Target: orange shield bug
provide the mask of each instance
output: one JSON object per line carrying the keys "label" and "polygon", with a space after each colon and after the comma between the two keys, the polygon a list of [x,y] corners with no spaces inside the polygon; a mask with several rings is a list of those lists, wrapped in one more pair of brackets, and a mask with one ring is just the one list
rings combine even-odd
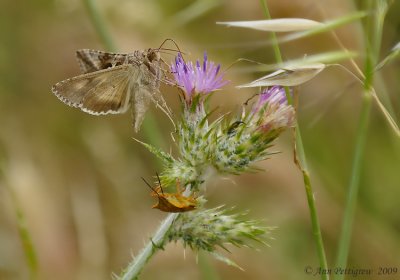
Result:
{"label": "orange shield bug", "polygon": [[153,188],[143,177],[142,179],[146,184],[152,191],[151,196],[158,198],[158,202],[151,208],[156,208],[162,211],[166,212],[170,212],[174,213],[191,211],[196,209],[197,205],[197,201],[195,197],[191,196],[187,197],[183,195],[183,191],[180,188],[179,181],[177,184],[177,193],[164,193],[158,174],[157,173],[157,177],[159,182],[158,188]]}

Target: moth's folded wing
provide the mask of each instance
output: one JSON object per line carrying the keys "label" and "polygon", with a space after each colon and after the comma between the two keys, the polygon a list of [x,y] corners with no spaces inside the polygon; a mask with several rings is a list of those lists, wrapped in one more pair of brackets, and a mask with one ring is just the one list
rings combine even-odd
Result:
{"label": "moth's folded wing", "polygon": [[135,70],[130,64],[116,67],[90,73],[71,78],[58,83],[52,87],[52,91],[58,98],[69,106],[78,107],[83,111],[94,115],[117,114],[126,112],[129,107],[130,94],[129,83],[130,78],[129,75]]}
{"label": "moth's folded wing", "polygon": [[99,58],[98,60],[99,51],[92,50],[88,49],[83,49],[76,51],[76,57],[77,59],[82,73],[87,73],[97,71],[102,69],[100,63]]}
{"label": "moth's folded wing", "polygon": [[83,102],[80,108],[87,113],[98,115],[113,114],[119,114],[124,113],[129,109],[130,105],[131,92],[130,83],[132,72],[135,68],[129,64],[111,69],[121,68],[117,71],[115,71],[111,74],[106,70],[103,75],[106,75],[95,87],[90,90],[83,100]]}
{"label": "moth's folded wing", "polygon": [[76,52],[76,56],[82,73],[84,74],[101,70],[109,68],[113,66],[117,66],[122,65],[126,58],[127,54],[118,54],[88,49],[81,49]]}

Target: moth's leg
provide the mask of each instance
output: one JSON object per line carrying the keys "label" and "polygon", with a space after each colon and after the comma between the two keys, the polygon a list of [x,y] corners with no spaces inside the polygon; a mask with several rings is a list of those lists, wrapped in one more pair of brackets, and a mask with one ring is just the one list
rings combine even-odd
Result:
{"label": "moth's leg", "polygon": [[145,87],[138,85],[140,84],[135,83],[132,90],[132,107],[133,125],[136,132],[138,131],[144,119],[145,113],[147,112],[149,105],[151,99],[152,101],[152,94],[148,87],[144,86]]}
{"label": "moth's leg", "polygon": [[141,68],[141,77],[137,90],[133,91],[135,93],[133,105],[135,122],[134,126],[136,130],[140,125],[144,117],[144,114],[147,110],[150,100],[155,104],[156,108],[159,108],[169,119],[175,128],[176,127],[172,117],[173,115],[171,110],[168,106],[159,89],[160,81],[150,72],[147,69],[143,64]]}

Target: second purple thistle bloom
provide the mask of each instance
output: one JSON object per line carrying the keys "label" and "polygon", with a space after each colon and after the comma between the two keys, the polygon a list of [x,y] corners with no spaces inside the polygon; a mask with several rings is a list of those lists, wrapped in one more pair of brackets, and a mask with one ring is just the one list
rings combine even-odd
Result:
{"label": "second purple thistle bloom", "polygon": [[213,61],[208,61],[207,54],[204,54],[204,60],[202,64],[197,60],[195,65],[191,62],[185,62],[182,57],[179,52],[175,59],[175,63],[172,64],[171,69],[175,79],[176,83],[184,90],[185,94],[185,98],[189,101],[192,99],[193,95],[202,93],[206,94],[219,89],[229,82],[223,79],[223,74],[219,73],[220,69],[220,64],[216,65]]}
{"label": "second purple thistle bloom", "polygon": [[279,86],[272,86],[274,87],[264,89],[261,93],[258,101],[256,105],[253,109],[253,111],[259,111],[266,103],[283,105],[287,105],[287,100],[285,90],[283,87]]}
{"label": "second purple thistle bloom", "polygon": [[260,125],[260,129],[264,131],[269,131],[272,129],[283,129],[292,126],[294,121],[295,115],[294,109],[292,105],[289,105],[286,97],[286,93],[284,88],[280,86],[273,86],[273,87],[265,89],[261,92],[259,99],[253,107],[253,114],[258,116],[260,112],[262,113]]}

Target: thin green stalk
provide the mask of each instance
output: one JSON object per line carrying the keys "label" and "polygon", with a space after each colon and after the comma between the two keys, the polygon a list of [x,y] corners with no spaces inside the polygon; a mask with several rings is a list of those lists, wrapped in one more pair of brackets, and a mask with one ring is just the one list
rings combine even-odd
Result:
{"label": "thin green stalk", "polygon": [[[316,244],[320,267],[323,270],[327,271],[328,267],[321,231],[320,225],[319,221],[313,192],[306,159],[300,131],[298,124],[296,122],[295,132],[296,130],[296,151],[295,160],[298,166],[302,173],[309,208],[314,238]],[[282,63],[282,58],[278,42],[275,33],[271,31],[271,34],[276,61],[279,63]],[[260,0],[264,10],[264,13],[267,19],[271,19],[266,0]],[[321,279],[325,280],[329,280],[329,275],[325,274],[321,274]],[[287,99],[291,102],[291,97]]]}
{"label": "thin green stalk", "polygon": [[[312,223],[312,230],[316,244],[317,249],[318,257],[320,261],[320,266],[323,271],[326,271],[327,267],[327,262],[325,254],[323,241],[320,226],[318,220],[317,210],[316,208],[314,196],[312,189],[309,173],[304,169],[302,169],[303,178],[306,191],[308,206],[310,211],[310,215]],[[328,275],[321,275],[321,279],[329,279]]]}
{"label": "thin green stalk", "polygon": [[162,248],[167,234],[173,222],[179,215],[178,213],[173,213],[168,215],[166,219],[164,220],[155,234],[144,248],[134,259],[128,266],[123,273],[119,280],[132,280],[137,278],[145,265],[158,250]]}
{"label": "thin green stalk", "polygon": [[[271,39],[275,57],[275,58],[278,64],[283,62],[281,53],[277,38],[275,32],[270,32]],[[265,16],[268,20],[272,18],[271,17],[268,7],[267,2],[267,0],[260,0],[261,4],[263,7],[264,14]]]}
{"label": "thin green stalk", "polygon": [[[364,75],[364,90],[362,106],[358,126],[350,180],[348,188],[347,200],[342,223],[341,235],[339,241],[336,265],[338,267],[345,268],[347,264],[352,234],[352,229],[355,213],[358,198],[360,177],[365,149],[365,145],[368,132],[369,117],[372,105],[372,95],[374,75],[374,69],[379,56],[379,53],[385,10],[381,10],[382,14],[374,15],[367,18],[366,31],[366,57]],[[374,11],[375,5],[386,5],[384,0],[375,1],[369,0],[367,3],[367,10]],[[340,280],[344,279],[344,275],[336,275],[335,279]]]}
{"label": "thin green stalk", "polygon": [[[111,35],[106,27],[106,23],[104,19],[101,15],[96,4],[96,0],[83,0],[85,7],[97,34],[105,48],[109,51],[116,52],[118,48],[117,48]],[[162,140],[163,138],[158,127],[156,122],[154,116],[149,113],[147,113],[146,117],[143,124],[143,133],[148,143],[161,148],[164,144]]]}
{"label": "thin green stalk", "polygon": [[[174,221],[179,217],[180,213],[170,213],[162,222],[160,226],[157,230],[154,235],[139,254],[133,260],[122,273],[118,280],[133,280],[137,279],[144,267],[147,263],[154,255],[158,250],[163,249],[163,245],[165,244],[165,240],[170,229]],[[184,196],[188,196],[192,193],[189,185],[183,193]]]}
{"label": "thin green stalk", "polygon": [[[368,130],[368,125],[370,112],[372,101],[371,93],[367,92],[364,94],[362,108],[359,120],[358,128],[352,167],[352,171],[348,191],[346,205],[343,218],[337,258],[336,267],[345,268],[346,266],[349,252],[354,216],[357,203],[361,168],[364,155],[366,138]],[[337,274],[335,279],[344,279],[344,275]]]}
{"label": "thin green stalk", "polygon": [[[312,226],[312,230],[314,238],[316,245],[320,268],[324,271],[327,271],[328,267],[324,246],[318,215],[315,203],[315,199],[312,187],[309,173],[303,145],[302,140],[300,129],[297,123],[295,128],[296,132],[296,159],[298,156],[298,160],[297,164],[300,169],[302,173],[307,199],[310,215]],[[330,275],[322,273],[320,278],[323,280],[328,280]]]}
{"label": "thin green stalk", "polygon": [[17,226],[21,240],[23,249],[28,267],[29,271],[29,279],[33,280],[37,279],[38,269],[38,263],[36,251],[31,238],[30,232],[27,226],[25,216],[17,200],[17,198],[13,190],[9,187],[7,187],[11,196],[15,212],[17,216]]}
{"label": "thin green stalk", "polygon": [[110,51],[115,52],[117,49],[113,40],[106,26],[106,24],[99,11],[96,5],[95,0],[83,0],[84,5],[91,20],[92,24],[102,43],[108,51]]}

